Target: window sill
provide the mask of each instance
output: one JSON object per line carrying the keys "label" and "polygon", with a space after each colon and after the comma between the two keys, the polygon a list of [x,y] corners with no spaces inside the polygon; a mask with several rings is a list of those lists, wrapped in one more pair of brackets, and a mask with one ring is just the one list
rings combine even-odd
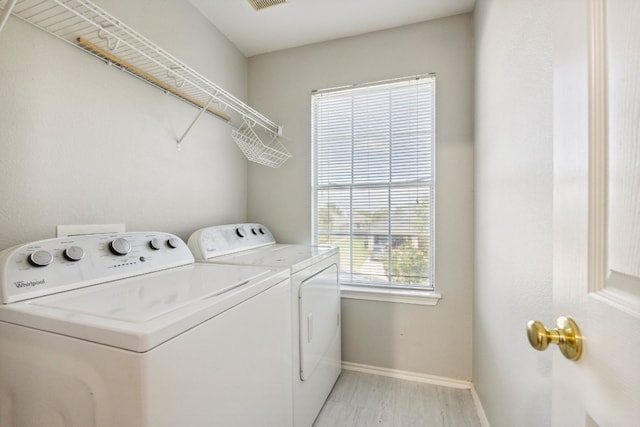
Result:
{"label": "window sill", "polygon": [[443,298],[439,293],[432,291],[397,289],[369,288],[359,286],[341,285],[341,298],[348,299],[353,299],[388,302],[410,304],[434,306]]}

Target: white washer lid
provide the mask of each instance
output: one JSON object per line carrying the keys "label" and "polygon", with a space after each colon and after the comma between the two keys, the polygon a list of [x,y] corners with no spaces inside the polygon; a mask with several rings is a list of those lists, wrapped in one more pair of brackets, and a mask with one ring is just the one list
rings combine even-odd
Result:
{"label": "white washer lid", "polygon": [[0,320],[99,343],[140,352],[146,351],[288,278],[288,271],[263,268],[197,264],[115,281],[80,289],[6,305],[0,306]]}
{"label": "white washer lid", "polygon": [[328,257],[338,254],[338,248],[330,246],[315,246],[280,244],[274,244],[272,245],[222,256],[214,257],[204,261],[196,261],[204,263],[209,262],[242,265],[250,265],[266,267],[287,268],[293,274]]}

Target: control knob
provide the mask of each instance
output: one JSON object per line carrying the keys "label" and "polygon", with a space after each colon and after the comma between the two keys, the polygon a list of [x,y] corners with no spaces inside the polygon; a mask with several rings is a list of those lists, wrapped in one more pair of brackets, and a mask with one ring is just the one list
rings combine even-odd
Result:
{"label": "control knob", "polygon": [[173,249],[177,248],[179,247],[181,242],[180,239],[173,237],[172,237],[167,240],[167,242],[168,246]]}
{"label": "control knob", "polygon": [[110,243],[109,247],[111,251],[114,255],[121,256],[127,255],[131,249],[131,245],[126,239],[122,238],[117,238]]}
{"label": "control knob", "polygon": [[159,250],[162,248],[163,244],[163,240],[159,238],[154,238],[149,242],[149,246],[154,250]]}
{"label": "control knob", "polygon": [[246,232],[241,228],[239,227],[235,230],[238,237],[243,238],[246,236]]}
{"label": "control knob", "polygon": [[36,267],[44,267],[49,265],[53,261],[53,257],[49,251],[43,250],[38,250],[28,255],[28,262],[32,265]]}
{"label": "control knob", "polygon": [[85,253],[83,249],[81,247],[77,246],[73,246],[66,248],[63,253],[64,256],[67,260],[72,261],[79,261],[84,257]]}

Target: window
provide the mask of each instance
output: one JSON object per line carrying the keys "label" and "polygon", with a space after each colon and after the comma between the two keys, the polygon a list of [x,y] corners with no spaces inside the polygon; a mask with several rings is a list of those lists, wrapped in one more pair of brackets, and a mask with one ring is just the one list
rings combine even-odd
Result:
{"label": "window", "polygon": [[341,282],[345,284],[433,290],[434,192],[435,76],[430,75],[406,79],[313,92],[312,97],[312,129],[313,243],[339,246],[341,253]]}

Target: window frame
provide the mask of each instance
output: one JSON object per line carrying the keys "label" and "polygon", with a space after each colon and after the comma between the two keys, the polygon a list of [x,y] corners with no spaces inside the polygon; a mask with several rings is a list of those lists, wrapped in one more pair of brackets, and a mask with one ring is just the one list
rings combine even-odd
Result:
{"label": "window frame", "polygon": [[[430,126],[431,130],[427,139],[430,139],[429,156],[431,172],[429,182],[423,186],[428,188],[429,196],[428,228],[429,228],[428,284],[424,285],[416,284],[399,284],[392,282],[377,283],[370,281],[346,281],[341,278],[341,282],[343,297],[352,298],[362,298],[372,300],[384,300],[390,298],[398,302],[409,302],[418,296],[419,304],[435,305],[441,297],[435,290],[435,199],[436,189],[435,176],[436,140],[436,77],[434,73],[423,75],[375,82],[357,85],[313,91],[311,95],[311,123],[312,155],[311,160],[312,172],[311,181],[312,189],[311,193],[312,203],[312,243],[318,245],[318,213],[319,191],[330,187],[318,185],[318,145],[316,139],[316,98],[324,94],[336,92],[355,93],[357,89],[376,87],[389,86],[389,93],[399,83],[409,85],[413,82],[429,85],[430,95],[428,109],[430,113]],[[359,186],[352,181],[347,185],[336,185],[335,188],[342,187],[353,190]],[[387,179],[384,185],[390,188],[402,187],[391,180]],[[350,241],[355,237],[351,226],[348,233]],[[353,224],[353,211],[349,215],[349,223]],[[387,237],[394,238],[390,226]],[[349,207],[353,208],[353,200],[350,195]],[[391,151],[392,142],[390,139],[388,145]],[[390,253],[387,262],[392,262]],[[354,143],[353,138],[351,144],[352,150]]]}

